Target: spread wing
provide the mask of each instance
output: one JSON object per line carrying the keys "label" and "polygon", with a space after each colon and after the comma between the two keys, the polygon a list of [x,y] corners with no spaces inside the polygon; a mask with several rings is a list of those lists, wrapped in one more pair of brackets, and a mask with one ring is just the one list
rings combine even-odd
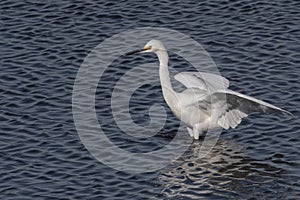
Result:
{"label": "spread wing", "polygon": [[173,77],[178,81],[181,82],[185,87],[190,88],[198,88],[202,90],[214,91],[222,89],[227,89],[229,86],[229,80],[219,75],[203,72],[182,72],[177,74]]}
{"label": "spread wing", "polygon": [[189,96],[189,101],[186,102],[188,106],[193,106],[204,111],[211,112],[211,117],[215,120],[217,124],[225,129],[234,128],[241,123],[242,119],[246,117],[250,114],[256,112],[270,114],[275,114],[292,115],[291,113],[266,102],[257,99],[237,92],[232,91],[227,89],[229,86],[229,80],[221,76],[215,74],[202,72],[183,72],[174,76],[175,79],[183,84],[187,89],[181,94]]}
{"label": "spread wing", "polygon": [[229,90],[223,91],[218,91],[212,94],[211,100],[213,100],[212,104],[215,104],[218,110],[218,119],[217,123],[223,128],[228,129],[229,127],[234,128],[243,120],[241,119],[252,113],[258,112],[260,113],[271,114],[288,115],[292,116],[291,113],[268,103],[240,93]]}

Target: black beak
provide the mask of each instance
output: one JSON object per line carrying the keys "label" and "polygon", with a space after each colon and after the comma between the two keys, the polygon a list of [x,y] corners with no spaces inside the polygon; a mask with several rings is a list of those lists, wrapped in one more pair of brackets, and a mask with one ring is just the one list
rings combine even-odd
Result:
{"label": "black beak", "polygon": [[144,49],[138,49],[140,50],[136,50],[126,53],[125,56],[126,56],[138,53],[144,51]]}

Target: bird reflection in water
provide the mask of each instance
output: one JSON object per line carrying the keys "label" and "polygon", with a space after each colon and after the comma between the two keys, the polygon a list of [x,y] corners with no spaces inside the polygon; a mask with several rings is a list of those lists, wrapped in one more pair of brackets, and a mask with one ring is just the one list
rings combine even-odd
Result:
{"label": "bird reflection in water", "polygon": [[203,158],[199,158],[200,147],[203,140],[194,141],[187,152],[178,160],[173,163],[169,167],[162,170],[161,171],[158,179],[162,189],[161,193],[168,198],[179,198],[199,199],[199,197],[210,197],[221,198],[225,196],[235,198],[243,192],[246,196],[260,197],[260,192],[267,190],[260,187],[268,187],[270,183],[271,185],[273,180],[278,178],[282,172],[282,169],[272,166],[272,164],[265,161],[257,160],[253,158],[243,155],[243,147],[221,138],[217,144],[210,153]]}

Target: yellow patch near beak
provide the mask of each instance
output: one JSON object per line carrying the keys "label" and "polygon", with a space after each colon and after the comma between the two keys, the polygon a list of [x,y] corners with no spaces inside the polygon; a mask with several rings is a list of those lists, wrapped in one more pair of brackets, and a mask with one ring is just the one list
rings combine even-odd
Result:
{"label": "yellow patch near beak", "polygon": [[145,47],[144,48],[145,52],[147,50],[151,50],[152,46],[147,46]]}

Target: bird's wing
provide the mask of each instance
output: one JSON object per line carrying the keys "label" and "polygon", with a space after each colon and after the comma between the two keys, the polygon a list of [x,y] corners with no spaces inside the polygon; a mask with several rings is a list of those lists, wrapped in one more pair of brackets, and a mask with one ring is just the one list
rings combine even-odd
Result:
{"label": "bird's wing", "polygon": [[212,120],[225,129],[231,128],[235,128],[239,124],[240,124],[243,118],[248,116],[249,114],[257,112],[269,114],[280,114],[293,116],[291,115],[293,114],[289,112],[268,103],[240,93],[229,90],[220,90],[215,92],[198,102],[194,102],[194,103],[190,105],[198,108],[203,110],[203,107],[211,113]]}
{"label": "bird's wing", "polygon": [[241,122],[243,118],[252,113],[257,112],[269,114],[275,114],[292,115],[291,113],[268,103],[240,93],[229,90],[225,90],[221,91],[218,91],[212,94],[210,98],[213,106],[215,106],[219,113],[218,119],[217,123],[224,128],[228,129],[229,127],[234,128]]}
{"label": "bird's wing", "polygon": [[219,75],[203,72],[182,72],[177,74],[173,77],[178,81],[181,82],[185,87],[190,88],[198,88],[204,90],[214,91],[222,89],[227,89],[229,86],[229,80]]}
{"label": "bird's wing", "polygon": [[207,110],[209,107],[210,102],[207,101],[208,94],[207,90],[203,90],[198,88],[189,88],[180,93],[177,95],[181,96],[181,106],[185,106],[189,107],[190,106],[194,106],[199,109],[203,110]]}

